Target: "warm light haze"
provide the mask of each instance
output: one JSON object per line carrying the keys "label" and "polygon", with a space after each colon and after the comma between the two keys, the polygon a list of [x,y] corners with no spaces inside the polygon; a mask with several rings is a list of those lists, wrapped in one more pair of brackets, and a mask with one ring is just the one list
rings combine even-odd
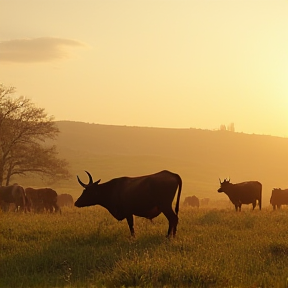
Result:
{"label": "warm light haze", "polygon": [[0,32],[0,82],[7,86],[15,86],[18,94],[25,96],[58,120],[68,120],[104,124],[153,127],[219,129],[220,125],[234,123],[236,132],[252,133],[288,137],[288,0],[282,0],[153,0],[114,1],[104,0],[2,0],[0,12],[1,25]]}

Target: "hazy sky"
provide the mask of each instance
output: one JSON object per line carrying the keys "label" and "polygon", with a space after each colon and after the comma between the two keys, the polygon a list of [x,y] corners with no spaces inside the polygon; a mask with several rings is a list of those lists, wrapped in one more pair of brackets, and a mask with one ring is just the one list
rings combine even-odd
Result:
{"label": "hazy sky", "polygon": [[7,86],[15,86],[18,93],[29,98],[39,107],[44,108],[49,115],[54,115],[56,120],[69,120],[103,124],[156,127],[218,129],[220,125],[234,123],[236,132],[265,134],[288,137],[288,0],[278,0],[144,0],[118,1],[101,0],[0,0],[0,82]]}

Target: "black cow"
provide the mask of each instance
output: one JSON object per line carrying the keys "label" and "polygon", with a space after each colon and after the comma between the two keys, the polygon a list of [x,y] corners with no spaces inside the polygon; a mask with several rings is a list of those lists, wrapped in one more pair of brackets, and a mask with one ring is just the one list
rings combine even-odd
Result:
{"label": "black cow", "polygon": [[271,197],[270,199],[270,203],[273,207],[273,210],[275,210],[277,205],[277,209],[280,209],[281,207],[281,205],[288,205],[288,189],[285,189],[283,190],[279,188],[274,188],[272,191]]}
{"label": "black cow", "polygon": [[57,201],[57,205],[60,207],[65,207],[63,206],[69,207],[73,207],[74,203],[74,201],[72,195],[68,194],[60,194],[59,196],[58,194]]}
{"label": "black cow", "polygon": [[[100,205],[106,208],[116,219],[120,221],[126,218],[132,236],[134,236],[134,226],[133,215],[151,219],[157,217],[161,212],[165,215],[169,222],[168,237],[172,235],[175,236],[178,222],[178,218],[179,204],[182,186],[182,182],[181,177],[177,174],[165,170],[151,175],[135,177],[122,177],[114,179],[99,185],[100,180],[93,183],[93,179],[89,172],[85,171],[89,178],[89,183],[85,184],[77,177],[79,183],[84,189],[82,194],[75,203],[75,207],[82,207],[96,205]],[[172,203],[178,187],[178,192],[175,213],[172,208]]]}
{"label": "black cow", "polygon": [[29,187],[25,189],[26,198],[27,197],[33,211],[36,212],[43,212],[44,210],[52,212],[55,210],[55,212],[60,212],[61,214],[61,210],[57,204],[57,192],[54,190],[50,188],[40,188],[36,189]]}
{"label": "black cow", "polygon": [[26,211],[26,200],[25,196],[24,189],[23,187],[16,184],[8,186],[1,186],[0,189],[0,204],[2,211],[6,212],[9,211],[10,204],[14,204],[15,206],[15,211],[19,211],[19,210],[27,212]]}
{"label": "black cow", "polygon": [[256,202],[258,201],[260,211],[261,210],[262,196],[262,185],[260,182],[256,181],[251,181],[234,184],[230,183],[230,178],[229,180],[225,179],[222,183],[220,179],[219,178],[221,187],[218,189],[218,193],[223,192],[229,197],[230,201],[234,204],[236,212],[237,210],[241,211],[241,208],[242,204],[248,204],[252,203],[253,207],[253,211],[256,206]]}
{"label": "black cow", "polygon": [[190,206],[199,208],[200,204],[199,202],[199,198],[194,195],[192,196],[187,196],[185,199],[183,204],[185,205],[189,205]]}

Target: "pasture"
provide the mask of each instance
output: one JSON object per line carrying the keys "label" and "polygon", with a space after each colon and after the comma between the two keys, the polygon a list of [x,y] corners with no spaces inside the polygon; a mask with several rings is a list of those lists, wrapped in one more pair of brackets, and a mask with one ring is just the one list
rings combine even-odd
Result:
{"label": "pasture", "polygon": [[131,238],[126,221],[118,222],[102,207],[79,208],[64,208],[62,214],[0,213],[0,288],[21,287],[41,288],[52,287],[86,287],[90,288],[123,287],[228,287],[232,288],[252,287],[275,287],[280,288],[288,287],[288,210],[272,211],[272,207],[253,211],[248,208],[237,214],[233,208],[192,208],[180,206],[178,231],[175,238],[169,239],[165,237],[168,226],[167,220],[162,214],[151,222],[146,219],[136,217],[135,222],[136,238]]}

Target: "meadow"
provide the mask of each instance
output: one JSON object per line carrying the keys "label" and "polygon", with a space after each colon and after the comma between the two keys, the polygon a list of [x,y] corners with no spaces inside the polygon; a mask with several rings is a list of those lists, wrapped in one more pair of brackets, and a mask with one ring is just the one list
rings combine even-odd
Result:
{"label": "meadow", "polygon": [[146,219],[135,217],[136,238],[131,237],[126,221],[118,222],[102,207],[77,208],[63,209],[62,214],[0,213],[0,288],[23,287],[39,288],[62,287],[85,287],[89,288],[136,287],[221,287],[240,288],[275,287],[280,288],[288,287],[288,212],[285,208],[279,211],[273,211],[271,207],[252,211],[248,206],[240,213],[236,213],[232,207],[226,208],[205,207],[195,208],[181,206],[179,214],[179,223],[176,238],[166,239],[168,222],[162,214],[151,222]]}
{"label": "meadow", "polygon": [[[288,139],[270,136],[194,129],[171,129],[112,126],[64,121],[57,123],[61,132],[55,144],[59,150],[59,156],[67,159],[70,164],[71,179],[46,184],[38,175],[27,175],[13,178],[11,183],[18,183],[24,187],[50,187],[56,190],[58,194],[69,193],[76,199],[81,195],[82,188],[77,181],[77,174],[85,184],[88,180],[85,169],[93,175],[94,182],[101,178],[101,183],[120,176],[136,176],[150,174],[166,169],[179,174],[183,180],[182,203],[186,196],[195,195],[200,198],[209,197],[212,201],[207,208],[201,207],[196,209],[180,206],[178,231],[175,238],[167,239],[168,220],[162,215],[154,219],[152,224],[148,219],[135,218],[136,238],[131,238],[126,221],[118,222],[103,208],[99,207],[64,209],[62,214],[0,213],[0,288],[59,288],[110,288],[117,287],[170,288],[174,287],[251,288],[288,288],[288,210],[273,211],[269,201],[272,189],[276,187],[287,188]],[[251,207],[245,207],[241,213],[236,213],[225,194],[217,192],[219,180],[230,176],[233,183],[250,180],[259,180],[263,185],[263,209],[251,212]]]}

